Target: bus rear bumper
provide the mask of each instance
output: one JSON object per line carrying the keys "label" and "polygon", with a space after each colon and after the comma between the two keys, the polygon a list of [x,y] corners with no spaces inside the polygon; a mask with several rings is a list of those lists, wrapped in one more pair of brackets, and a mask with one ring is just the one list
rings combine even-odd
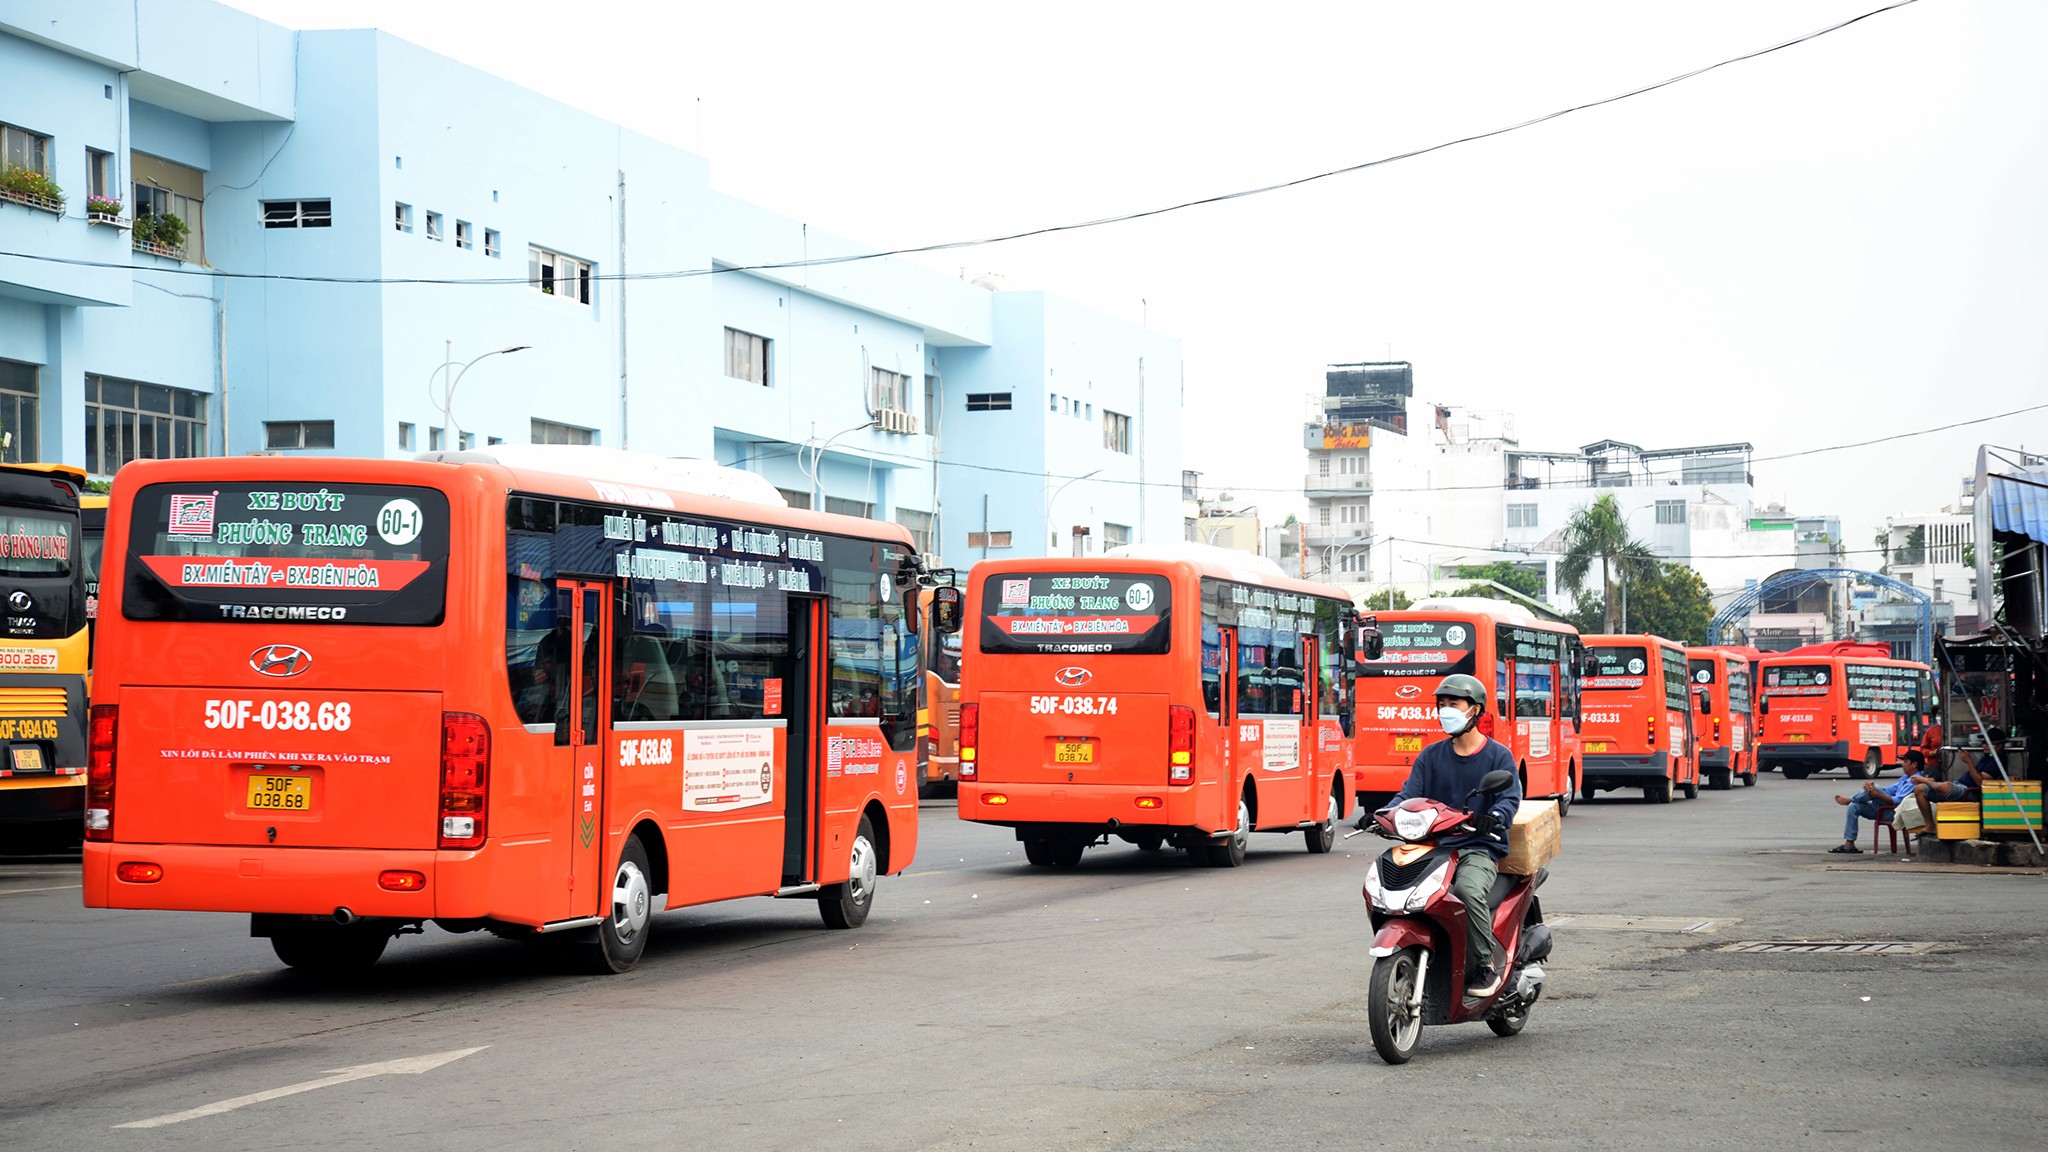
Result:
{"label": "bus rear bumper", "polygon": [[1584,757],[1582,779],[1584,786],[1609,788],[1645,786],[1643,782],[1670,778],[1670,756],[1668,752],[1659,751],[1640,755],[1622,754],[1591,754]]}
{"label": "bus rear bumper", "polygon": [[[407,920],[488,916],[476,869],[464,867],[476,854],[417,850],[368,850],[136,844],[88,842],[83,849],[83,902],[85,907],[327,916],[342,907],[359,917],[386,917]],[[413,871],[427,878],[424,889],[410,892],[392,891],[380,886],[379,876],[390,871]],[[162,870],[160,879],[142,884],[119,879],[118,868],[127,862],[154,864]]]}
{"label": "bus rear bumper", "polygon": [[1730,769],[1732,761],[1731,749],[1721,748],[1719,749],[1702,749],[1699,755],[1699,766],[1702,771],[1716,771]]}
{"label": "bus rear bumper", "polygon": [[82,775],[16,777],[0,779],[0,824],[74,822],[82,826],[86,777]]}
{"label": "bus rear bumper", "polygon": [[[1071,834],[1093,829],[1098,835],[1133,826],[1185,828],[1196,824],[1196,791],[1188,785],[1146,787],[1129,785],[1092,785],[1085,788],[1070,785],[978,783],[965,781],[959,785],[957,803],[960,819],[1012,828],[1059,825]],[[1156,807],[1140,807],[1141,801],[1156,801]]]}
{"label": "bus rear bumper", "polygon": [[1757,745],[1757,756],[1776,762],[1818,762],[1832,764],[1848,762],[1850,749],[1848,741],[1836,741],[1828,743],[1770,743]]}

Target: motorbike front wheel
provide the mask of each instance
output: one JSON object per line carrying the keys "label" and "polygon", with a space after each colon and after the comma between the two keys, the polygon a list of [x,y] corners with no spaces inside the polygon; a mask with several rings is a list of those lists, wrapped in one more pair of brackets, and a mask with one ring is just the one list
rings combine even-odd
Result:
{"label": "motorbike front wheel", "polygon": [[1417,1046],[1422,1026],[1420,1003],[1416,982],[1420,971],[1419,948],[1410,946],[1376,960],[1370,979],[1368,1004],[1373,1045],[1383,1060],[1392,1065],[1404,1064],[1410,1060]]}

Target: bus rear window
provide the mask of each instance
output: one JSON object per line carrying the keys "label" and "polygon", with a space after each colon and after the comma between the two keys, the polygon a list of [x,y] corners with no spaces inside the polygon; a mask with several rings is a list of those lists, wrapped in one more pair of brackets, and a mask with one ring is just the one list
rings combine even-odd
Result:
{"label": "bus rear window", "polygon": [[1587,648],[1592,673],[1584,680],[1583,687],[1587,691],[1636,689],[1643,686],[1649,665],[1647,649],[1640,646],[1597,646]]}
{"label": "bus rear window", "polygon": [[69,576],[77,532],[75,523],[65,517],[18,510],[10,510],[0,514],[0,578],[43,578]]}
{"label": "bus rear window", "polygon": [[1362,675],[1369,677],[1443,676],[1456,672],[1471,673],[1476,640],[1474,627],[1464,622],[1441,620],[1381,620],[1378,626],[1385,644],[1381,659],[1364,664]]}
{"label": "bus rear window", "polygon": [[1693,683],[1700,685],[1709,685],[1715,682],[1717,677],[1717,662],[1713,660],[1694,659],[1689,661],[1689,669]]}
{"label": "bus rear window", "polygon": [[143,487],[133,501],[122,613],[129,619],[432,625],[442,620],[449,541],[448,501],[438,490],[398,485],[181,482]]}
{"label": "bus rear window", "polygon": [[1809,665],[1780,665],[1763,668],[1763,694],[1767,696],[1819,696],[1827,694],[1833,678],[1831,668],[1824,664]]}
{"label": "bus rear window", "polygon": [[1159,574],[994,573],[985,579],[982,589],[981,651],[987,653],[1063,654],[1070,653],[1160,654],[1169,651],[1171,583]]}

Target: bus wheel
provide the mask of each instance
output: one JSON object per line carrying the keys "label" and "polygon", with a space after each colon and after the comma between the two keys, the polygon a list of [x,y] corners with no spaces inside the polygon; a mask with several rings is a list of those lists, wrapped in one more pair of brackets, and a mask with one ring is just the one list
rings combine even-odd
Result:
{"label": "bus wheel", "polygon": [[1564,782],[1564,791],[1555,798],[1560,818],[1568,816],[1573,800],[1574,793],[1577,787],[1572,768],[1568,765]]}
{"label": "bus wheel", "polygon": [[1683,797],[1688,800],[1697,799],[1701,789],[1696,776],[1693,780],[1685,782],[1681,787]]}
{"label": "bus wheel", "polygon": [[870,910],[878,876],[878,857],[871,823],[868,817],[862,816],[850,853],[848,881],[826,887],[820,895],[819,907],[824,924],[829,928],[842,929],[858,927],[865,921]]}
{"label": "bus wheel", "polygon": [[1708,772],[1708,789],[1713,790],[1730,790],[1731,771],[1727,769],[1715,769]]}
{"label": "bus wheel", "polygon": [[1328,853],[1334,845],[1336,838],[1336,827],[1339,816],[1339,799],[1334,791],[1328,798],[1325,818],[1323,822],[1305,831],[1308,851],[1312,854],[1321,854]]}
{"label": "bus wheel", "polygon": [[1139,851],[1146,853],[1156,853],[1162,850],[1165,843],[1165,836],[1161,833],[1143,833],[1135,836],[1131,841]]}
{"label": "bus wheel", "polygon": [[1742,784],[1746,787],[1752,787],[1756,785],[1758,778],[1758,770],[1753,765],[1751,769],[1747,774],[1741,776]]}
{"label": "bus wheel", "polygon": [[1240,866],[1244,860],[1251,827],[1251,819],[1248,799],[1241,795],[1237,811],[1237,826],[1225,841],[1208,845],[1208,863],[1213,867],[1232,868]]}
{"label": "bus wheel", "polygon": [[1881,755],[1876,749],[1872,749],[1866,754],[1865,765],[1869,778],[1874,779],[1880,778],[1885,767]]}
{"label": "bus wheel", "polygon": [[585,960],[587,969],[598,974],[624,973],[635,965],[644,951],[652,914],[652,891],[647,854],[638,836],[627,839],[615,868],[606,910],[597,927],[595,943],[587,946]]}
{"label": "bus wheel", "polygon": [[1655,804],[1667,804],[1671,802],[1672,796],[1672,782],[1667,777],[1644,787],[1644,797],[1647,802]]}
{"label": "bus wheel", "polygon": [[1797,766],[1788,764],[1783,766],[1781,770],[1784,777],[1791,780],[1803,780],[1811,773],[1811,767],[1803,765]]}
{"label": "bus wheel", "polygon": [[316,922],[309,922],[276,931],[271,937],[272,947],[279,960],[295,969],[313,976],[332,978],[358,973],[372,966],[381,956],[391,938],[391,933],[381,927],[365,924],[346,925]]}

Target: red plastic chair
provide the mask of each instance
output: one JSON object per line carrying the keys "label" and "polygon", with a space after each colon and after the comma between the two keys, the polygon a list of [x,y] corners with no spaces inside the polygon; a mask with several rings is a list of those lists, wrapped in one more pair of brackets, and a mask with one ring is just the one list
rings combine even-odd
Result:
{"label": "red plastic chair", "polygon": [[[1872,818],[1872,854],[1879,854],[1879,834],[1880,830],[1890,837],[1890,852],[1895,855],[1900,854],[1900,831],[1892,821],[1897,809],[1896,804],[1882,808],[1876,816]],[[1903,854],[1909,857],[1913,856],[1912,846],[1913,834],[1909,831],[1905,836],[1906,847]]]}

